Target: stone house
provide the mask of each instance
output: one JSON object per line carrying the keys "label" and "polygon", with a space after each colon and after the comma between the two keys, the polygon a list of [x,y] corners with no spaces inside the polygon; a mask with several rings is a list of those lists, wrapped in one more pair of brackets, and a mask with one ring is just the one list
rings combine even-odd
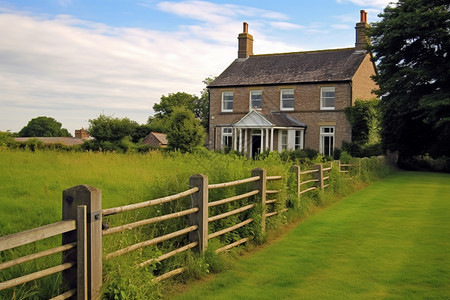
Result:
{"label": "stone house", "polygon": [[356,44],[352,48],[260,55],[253,55],[253,37],[248,32],[248,24],[244,22],[244,30],[238,37],[238,58],[219,76],[208,86],[210,94],[209,148],[215,150],[230,148],[252,156],[267,150],[278,151],[311,148],[319,151],[325,155],[332,155],[335,148],[341,148],[343,141],[351,142],[351,127],[345,116],[345,108],[353,105],[356,99],[363,99],[367,100],[375,98],[373,91],[378,87],[370,77],[376,73],[376,67],[370,59],[372,55],[365,50],[368,40],[364,31],[367,26],[367,13],[362,10],[360,22],[356,23]]}

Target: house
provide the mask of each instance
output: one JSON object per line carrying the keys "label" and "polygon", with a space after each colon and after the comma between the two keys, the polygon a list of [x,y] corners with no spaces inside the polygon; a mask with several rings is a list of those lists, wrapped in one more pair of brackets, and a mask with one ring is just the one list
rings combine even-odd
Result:
{"label": "house", "polygon": [[151,132],[143,139],[142,143],[145,144],[155,147],[167,147],[168,143],[166,134],[163,133]]}
{"label": "house", "polygon": [[371,55],[365,50],[368,40],[364,31],[367,26],[367,13],[362,9],[360,22],[356,23],[356,44],[352,48],[260,55],[253,55],[253,37],[248,32],[248,24],[244,23],[243,33],[238,35],[238,58],[208,86],[210,94],[209,148],[214,150],[231,149],[253,156],[264,151],[278,151],[311,148],[319,151],[325,155],[332,155],[335,148],[341,148],[343,141],[351,142],[351,127],[345,116],[345,108],[354,104],[356,99],[373,99],[376,95],[372,92],[378,87],[370,77],[376,74],[376,67],[370,59]]}

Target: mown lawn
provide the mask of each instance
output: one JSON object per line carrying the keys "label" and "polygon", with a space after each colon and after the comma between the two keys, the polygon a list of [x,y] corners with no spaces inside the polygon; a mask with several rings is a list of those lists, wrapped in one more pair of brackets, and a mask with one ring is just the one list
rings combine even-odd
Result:
{"label": "mown lawn", "polygon": [[175,299],[341,299],[349,298],[360,299],[388,298],[415,299],[450,299],[450,174],[399,172],[356,193],[301,223],[277,242],[250,256],[238,261],[233,269],[217,275],[214,279],[194,284],[188,292],[178,295]]}

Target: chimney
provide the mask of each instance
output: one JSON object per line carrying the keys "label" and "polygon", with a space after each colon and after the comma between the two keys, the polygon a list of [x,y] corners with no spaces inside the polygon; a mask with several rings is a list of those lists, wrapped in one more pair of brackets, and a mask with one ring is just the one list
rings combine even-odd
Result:
{"label": "chimney", "polygon": [[253,54],[253,36],[248,33],[248,23],[244,22],[243,25],[243,33],[239,34],[238,37],[238,58],[246,58]]}
{"label": "chimney", "polygon": [[81,130],[75,130],[75,138],[86,139],[90,138],[89,137],[88,133],[84,129],[84,128],[79,129]]}
{"label": "chimney", "polygon": [[360,13],[360,22],[356,24],[356,28],[355,26],[356,32],[356,37],[355,50],[357,51],[366,50],[367,45],[369,44],[369,40],[365,32],[366,28],[370,26],[368,25],[367,20],[367,13],[365,10],[361,10]]}

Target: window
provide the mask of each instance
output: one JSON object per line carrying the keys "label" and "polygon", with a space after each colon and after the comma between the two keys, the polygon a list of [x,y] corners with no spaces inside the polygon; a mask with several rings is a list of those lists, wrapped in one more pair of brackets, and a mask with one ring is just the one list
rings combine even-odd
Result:
{"label": "window", "polygon": [[321,154],[328,156],[332,156],[333,155],[334,145],[334,127],[320,127],[320,150]]}
{"label": "window", "polygon": [[334,110],[335,108],[335,87],[322,87],[321,90],[321,99],[320,106],[322,110]]}
{"label": "window", "polygon": [[294,148],[295,150],[299,150],[303,148],[302,145],[302,133],[303,131],[298,130],[296,131],[295,132],[295,143]]}
{"label": "window", "polygon": [[281,101],[280,109],[283,110],[294,110],[294,89],[282,89],[281,92]]}
{"label": "window", "polygon": [[226,127],[222,128],[222,143],[221,148],[224,150],[228,150],[232,149],[232,146],[233,128],[229,127]]}
{"label": "window", "polygon": [[288,131],[286,130],[282,130],[281,133],[281,150],[287,150],[288,144]]}
{"label": "window", "polygon": [[225,91],[227,92],[222,92],[222,112],[232,112],[233,110],[233,92],[231,91]]}
{"label": "window", "polygon": [[262,108],[262,91],[260,90],[253,90],[251,91],[250,92],[250,110],[252,110],[254,108],[258,109],[256,110],[261,110]]}

